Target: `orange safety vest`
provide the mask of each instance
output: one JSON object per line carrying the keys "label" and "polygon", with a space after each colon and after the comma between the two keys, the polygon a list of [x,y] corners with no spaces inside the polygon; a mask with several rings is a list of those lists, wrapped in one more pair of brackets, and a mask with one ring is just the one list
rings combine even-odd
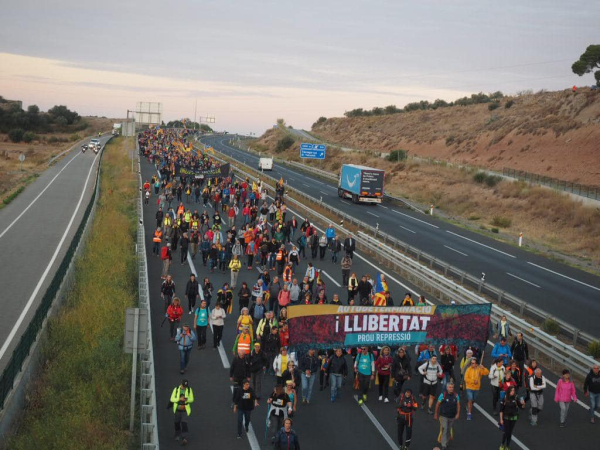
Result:
{"label": "orange safety vest", "polygon": [[179,207],[177,211],[177,216],[179,217],[180,214],[184,214],[185,212],[185,208],[183,205]]}
{"label": "orange safety vest", "polygon": [[162,239],[162,231],[158,230],[156,230],[154,234],[153,241],[154,242],[160,243]]}
{"label": "orange safety vest", "polygon": [[288,283],[291,282],[292,276],[292,271],[290,267],[286,267],[284,270],[283,274],[283,278],[284,282]]}
{"label": "orange safety vest", "polygon": [[283,252],[284,251],[280,250],[277,252],[276,259],[277,261],[281,261],[283,258]]}
{"label": "orange safety vest", "polygon": [[251,350],[251,336],[248,332],[247,334],[242,333],[239,335],[237,348],[239,352],[239,350],[243,350],[245,354],[250,354]]}

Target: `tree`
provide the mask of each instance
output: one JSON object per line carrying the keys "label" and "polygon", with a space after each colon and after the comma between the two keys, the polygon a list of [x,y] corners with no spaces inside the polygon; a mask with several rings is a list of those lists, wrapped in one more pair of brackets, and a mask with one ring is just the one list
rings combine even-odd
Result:
{"label": "tree", "polygon": [[56,120],[57,119],[62,116],[67,122],[67,124],[71,124],[78,121],[80,117],[76,112],[69,110],[66,106],[62,105],[57,105],[47,111],[49,115]]}
{"label": "tree", "polygon": [[[600,69],[600,45],[589,45],[586,50],[572,66],[572,70],[576,75],[582,76],[585,74],[590,73],[596,69]],[[600,70],[595,70],[594,76],[597,85],[600,86]]]}
{"label": "tree", "polygon": [[30,114],[38,114],[39,112],[39,107],[36,105],[32,105],[28,106],[27,112]]}
{"label": "tree", "polygon": [[327,118],[323,116],[322,116],[314,123],[313,124],[311,128],[313,129],[318,125],[323,123],[327,121]]}
{"label": "tree", "polygon": [[13,142],[16,143],[20,142],[23,139],[24,131],[23,129],[11,129],[8,134],[9,139]]}

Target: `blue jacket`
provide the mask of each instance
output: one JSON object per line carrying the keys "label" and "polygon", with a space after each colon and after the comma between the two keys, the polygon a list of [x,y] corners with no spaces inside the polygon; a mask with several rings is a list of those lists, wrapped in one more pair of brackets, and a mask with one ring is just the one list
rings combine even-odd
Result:
{"label": "blue jacket", "polygon": [[335,238],[335,229],[331,227],[326,229],[326,237],[329,238]]}
{"label": "blue jacket", "polygon": [[196,340],[196,336],[194,331],[190,329],[190,335],[189,337],[185,335],[181,334],[182,329],[180,329],[177,333],[175,340],[178,344],[179,350],[183,350],[194,347],[193,346],[193,344]]}
{"label": "blue jacket", "polygon": [[501,345],[501,343],[497,343],[494,347],[491,354],[492,358],[500,358],[502,354],[506,354],[508,356],[504,357],[503,356],[503,361],[504,365],[507,365],[509,361],[512,357],[512,353],[509,344]]}
{"label": "blue jacket", "polygon": [[284,426],[276,433],[274,445],[276,450],[300,450],[300,446],[299,442],[298,437],[292,428],[289,433],[286,432]]}

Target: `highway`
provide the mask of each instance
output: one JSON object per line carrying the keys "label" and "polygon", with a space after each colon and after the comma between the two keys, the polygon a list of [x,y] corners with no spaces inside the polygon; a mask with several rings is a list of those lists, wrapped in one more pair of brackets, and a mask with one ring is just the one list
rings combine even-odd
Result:
{"label": "highway", "polygon": [[[96,169],[101,156],[89,151],[82,153],[78,145],[45,171],[12,202],[0,211],[0,245],[3,262],[0,274],[0,283],[3,287],[3,294],[0,300],[0,343],[0,370],[3,370],[22,334],[29,322],[63,258],[78,227],[95,185]],[[103,145],[109,140],[110,136],[100,138]]]}
{"label": "highway", "polygon": [[[179,375],[179,354],[175,344],[169,341],[168,323],[160,327],[164,315],[163,302],[160,297],[161,276],[161,261],[152,254],[152,233],[155,228],[156,203],[151,200],[144,210],[144,222],[148,260],[153,327],[160,448],[165,449],[179,448],[180,444],[174,440],[173,411],[165,408],[173,388],[179,384],[182,378],[188,379],[196,395],[190,418],[189,447],[208,449],[249,449],[254,450],[270,448],[265,441],[265,428],[266,406],[264,400],[253,414],[251,432],[241,440],[236,439],[236,417],[230,408],[231,390],[228,371],[235,337],[238,306],[237,289],[234,304],[234,314],[226,319],[222,346],[217,350],[212,350],[212,333],[208,332],[207,348],[203,350],[194,349],[185,376]],[[310,405],[299,404],[294,425],[303,449],[385,449],[398,450],[394,405],[377,402],[376,385],[371,389],[368,401],[362,408],[355,402],[350,377],[339,402],[330,403],[328,388],[321,392],[317,381]],[[558,406],[551,401],[554,390],[549,388],[545,395],[547,404],[537,428],[530,427],[525,412],[516,427],[515,435],[520,443],[514,442],[510,448],[528,450],[555,447],[557,442],[568,442],[577,449],[588,450],[596,449],[600,430],[591,426],[588,421],[588,411],[579,405],[571,408],[568,429],[558,428]],[[499,447],[501,436],[495,418],[491,414],[491,392],[488,381],[484,380],[480,396],[481,408],[474,411],[474,420],[467,423],[465,413],[455,425],[455,441],[452,448],[468,450],[494,449]],[[199,281],[208,276],[217,290],[225,281],[229,282],[229,273],[210,273],[202,264],[200,256],[181,265],[179,248],[173,255],[172,274],[185,311],[182,323],[192,324],[193,316],[187,314],[187,302],[183,294],[190,273],[197,273]],[[429,450],[435,447],[439,426],[425,411],[418,411],[415,416],[412,450]],[[341,285],[341,268],[330,261],[328,255],[323,261],[313,260],[317,268],[323,270],[328,296],[337,292],[346,304],[346,295]],[[359,253],[355,256],[352,270],[358,274],[369,273],[374,277],[378,271],[377,263]],[[394,298],[399,301],[406,290],[419,291],[390,272],[385,272]],[[256,269],[249,270],[244,266],[239,276],[238,287],[245,280],[251,287],[258,275]],[[148,179],[155,173],[155,167],[142,159],[142,179]],[[263,383],[263,398],[267,396],[273,385],[273,379],[269,376]],[[300,277],[304,274],[308,260],[302,260],[296,274]],[[418,383],[414,378],[405,385],[417,391]],[[189,203],[190,209],[202,212],[202,205]],[[557,378],[545,371],[546,377],[555,382]],[[288,208],[289,214],[298,214],[293,208]],[[488,368],[491,363],[486,356],[485,363]],[[213,211],[210,206],[207,211],[212,217]]]}
{"label": "highway", "polygon": [[[324,202],[356,218],[374,226],[379,223],[379,229],[478,278],[484,273],[486,281],[559,318],[595,336],[600,336],[600,287],[599,277],[544,257],[492,239],[418,212],[391,205],[357,205],[337,197],[337,184],[307,173],[276,164],[270,175],[276,178],[283,177],[287,185],[303,191],[314,198],[322,198]],[[232,136],[221,136],[202,137],[202,142],[229,156],[233,157],[254,167],[258,165],[258,157],[245,151],[232,147],[226,143]]]}

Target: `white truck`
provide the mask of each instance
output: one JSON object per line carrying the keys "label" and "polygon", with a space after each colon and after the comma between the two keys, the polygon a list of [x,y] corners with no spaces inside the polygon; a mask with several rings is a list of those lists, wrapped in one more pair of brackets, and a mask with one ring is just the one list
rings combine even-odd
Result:
{"label": "white truck", "polygon": [[258,165],[258,169],[262,171],[271,171],[273,168],[273,158],[265,157],[260,157]]}

